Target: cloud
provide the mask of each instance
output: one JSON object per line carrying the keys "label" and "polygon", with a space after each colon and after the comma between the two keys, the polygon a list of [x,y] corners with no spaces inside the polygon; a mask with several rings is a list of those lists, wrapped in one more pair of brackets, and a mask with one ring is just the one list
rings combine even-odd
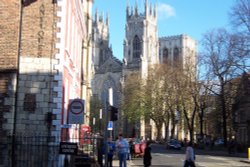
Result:
{"label": "cloud", "polygon": [[160,20],[169,18],[170,17],[176,16],[175,15],[175,9],[171,6],[167,4],[163,3],[159,3],[157,7],[158,11],[158,17]]}

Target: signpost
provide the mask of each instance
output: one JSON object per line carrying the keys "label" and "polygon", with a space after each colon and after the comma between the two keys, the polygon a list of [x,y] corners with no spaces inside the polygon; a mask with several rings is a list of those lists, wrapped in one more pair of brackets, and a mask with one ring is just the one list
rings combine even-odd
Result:
{"label": "signpost", "polygon": [[80,99],[74,99],[73,101],[72,99],[69,105],[68,112],[68,123],[71,124],[83,124],[84,116],[84,100]]}
{"label": "signpost", "polygon": [[113,130],[113,121],[109,121],[108,124],[107,130]]}

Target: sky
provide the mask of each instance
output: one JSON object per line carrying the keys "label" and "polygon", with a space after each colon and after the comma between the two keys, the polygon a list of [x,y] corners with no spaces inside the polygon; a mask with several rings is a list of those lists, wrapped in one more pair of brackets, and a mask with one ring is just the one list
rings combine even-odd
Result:
{"label": "sky", "polygon": [[[158,36],[160,37],[178,35],[182,34],[186,34],[196,40],[198,47],[197,51],[199,52],[200,45],[200,41],[206,32],[215,28],[230,28],[229,19],[229,12],[236,0],[148,0],[148,3],[153,5],[156,4],[158,11]],[[127,3],[134,7],[137,1],[139,10],[140,13],[144,12],[144,1],[146,0],[94,0],[93,13],[94,14],[97,8],[99,13],[103,12],[105,16],[109,12],[110,22],[109,32],[110,34],[110,45],[112,45],[113,55],[122,61],[123,55],[123,43],[125,36],[126,9]]]}

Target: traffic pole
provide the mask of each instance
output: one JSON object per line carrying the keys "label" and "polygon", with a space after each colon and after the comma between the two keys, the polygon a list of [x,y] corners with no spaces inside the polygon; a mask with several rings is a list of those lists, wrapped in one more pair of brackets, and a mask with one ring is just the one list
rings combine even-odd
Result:
{"label": "traffic pole", "polygon": [[248,160],[250,160],[250,148],[248,148]]}

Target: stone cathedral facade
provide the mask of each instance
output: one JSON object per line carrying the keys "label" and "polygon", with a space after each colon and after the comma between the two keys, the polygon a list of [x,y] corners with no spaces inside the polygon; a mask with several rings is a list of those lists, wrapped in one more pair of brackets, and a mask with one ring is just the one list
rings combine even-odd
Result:
{"label": "stone cathedral facade", "polygon": [[[93,85],[92,87],[103,100],[103,93],[107,87],[111,87],[114,86],[114,90],[113,94],[116,100],[115,105],[119,107],[120,103],[121,95],[120,93],[124,79],[134,72],[139,73],[141,77],[146,78],[150,66],[156,64],[165,63],[167,61],[172,63],[177,60],[184,66],[188,58],[195,66],[196,56],[196,41],[187,35],[184,34],[164,37],[158,37],[157,16],[157,7],[149,4],[147,0],[145,0],[144,9],[142,13],[139,12],[137,3],[134,7],[127,5],[126,10],[125,36],[124,41],[123,62],[121,62],[113,56],[112,49],[109,45],[109,34],[108,29],[109,23],[108,21],[108,16],[105,23],[102,15],[99,19],[97,13],[93,25],[94,46],[93,50],[95,69],[95,76],[93,80]],[[155,137],[156,133],[153,123],[150,123],[150,131],[147,132],[145,123],[142,121],[140,124],[140,137],[153,139]],[[122,123],[118,121],[117,126],[120,132],[122,131],[128,137],[132,135],[132,130],[128,132],[128,129],[134,129],[124,122]],[[163,137],[166,135],[163,131]]]}

